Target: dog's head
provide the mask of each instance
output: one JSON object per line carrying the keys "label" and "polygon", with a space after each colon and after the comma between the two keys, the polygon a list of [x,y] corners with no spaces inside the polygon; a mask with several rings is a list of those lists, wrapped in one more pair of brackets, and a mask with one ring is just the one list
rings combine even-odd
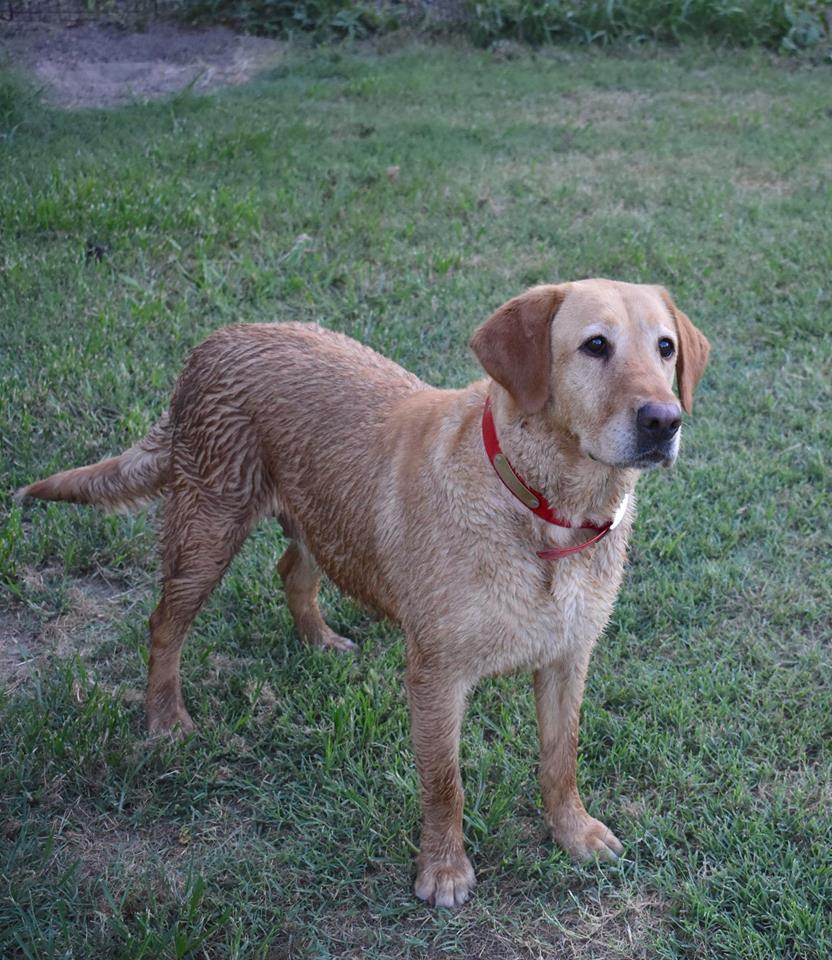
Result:
{"label": "dog's head", "polygon": [[486,372],[509,393],[522,415],[547,417],[576,441],[580,453],[610,466],[643,468],[672,463],[678,454],[682,410],[671,389],[675,374],[682,408],[691,412],[694,388],[704,372],[709,350],[708,341],[661,287],[592,279],[557,285],[538,286],[506,303],[475,331],[470,344]]}

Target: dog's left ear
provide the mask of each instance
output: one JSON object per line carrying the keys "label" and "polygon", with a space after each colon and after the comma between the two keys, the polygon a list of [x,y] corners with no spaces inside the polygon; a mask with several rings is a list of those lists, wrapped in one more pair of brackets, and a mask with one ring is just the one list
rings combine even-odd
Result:
{"label": "dog's left ear", "polygon": [[502,306],[474,332],[470,344],[481,365],[491,377],[508,391],[525,414],[538,413],[545,406],[549,392],[551,357],[551,322],[566,295],[567,289],[564,285],[543,285],[532,288]]}
{"label": "dog's left ear", "polygon": [[708,340],[693,324],[687,316],[677,307],[668,293],[663,287],[658,289],[676,324],[678,340],[676,372],[680,400],[685,411],[691,413],[693,405],[693,391],[703,374],[707,363],[710,347]]}

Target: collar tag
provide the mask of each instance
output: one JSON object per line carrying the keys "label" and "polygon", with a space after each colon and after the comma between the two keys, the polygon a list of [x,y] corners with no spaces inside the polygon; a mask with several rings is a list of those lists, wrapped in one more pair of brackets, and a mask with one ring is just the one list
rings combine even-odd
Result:
{"label": "collar tag", "polygon": [[609,529],[613,530],[617,528],[623,519],[626,513],[629,504],[630,496],[629,493],[624,496],[615,513]]}
{"label": "collar tag", "polygon": [[522,483],[514,472],[508,460],[503,453],[496,453],[493,459],[493,467],[504,484],[514,495],[530,509],[537,509],[540,505],[540,501],[531,490]]}

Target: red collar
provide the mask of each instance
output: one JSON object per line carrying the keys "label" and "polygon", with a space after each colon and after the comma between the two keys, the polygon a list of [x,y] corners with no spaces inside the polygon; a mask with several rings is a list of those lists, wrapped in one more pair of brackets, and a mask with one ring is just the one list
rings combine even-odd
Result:
{"label": "red collar", "polygon": [[[496,431],[489,397],[487,396],[482,419],[482,433],[485,450],[494,470],[506,488],[532,512],[547,522],[565,528],[572,528],[572,524],[556,513],[543,494],[528,485],[517,472],[502,451]],[[599,526],[585,519],[580,525],[579,529],[589,529],[597,531],[596,536],[579,544],[561,548],[555,548],[537,552],[537,556],[545,560],[554,560],[579,552],[604,538],[611,530],[615,528],[623,517],[629,497],[625,496],[618,509],[614,518]]]}

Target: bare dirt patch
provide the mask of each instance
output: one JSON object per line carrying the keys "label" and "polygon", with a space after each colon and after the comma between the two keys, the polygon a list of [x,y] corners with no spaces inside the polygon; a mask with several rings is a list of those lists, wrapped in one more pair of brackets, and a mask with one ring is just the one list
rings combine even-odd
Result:
{"label": "bare dirt patch", "polygon": [[104,24],[86,24],[71,28],[50,24],[5,24],[0,39],[0,60],[8,60],[32,74],[51,102],[67,108],[114,106],[136,100],[141,101],[179,92],[188,87],[200,91],[244,83],[260,71],[279,61],[285,48],[284,44],[267,38],[239,35],[223,27],[199,29],[158,21],[139,33]]}
{"label": "bare dirt patch", "polygon": [[29,678],[39,655],[40,645],[38,623],[26,610],[18,610],[0,611],[0,683],[13,689],[19,686]]}
{"label": "bare dirt patch", "polygon": [[[131,824],[128,817],[121,814],[104,813],[84,801],[77,801],[68,806],[65,801],[50,823],[55,840],[53,862],[56,870],[65,870],[69,864],[77,864],[80,878],[87,881],[105,880],[117,897],[124,896],[123,910],[143,910],[146,904],[143,900],[150,889],[161,899],[181,897],[186,891],[193,863],[207,863],[239,848],[250,825],[241,811],[234,806],[212,807],[212,816],[193,826],[159,818],[140,826]],[[8,830],[11,839],[16,835],[21,825],[15,822]],[[106,915],[109,911],[108,902],[102,898],[98,908]]]}
{"label": "bare dirt patch", "polygon": [[627,897],[610,904],[596,904],[592,906],[582,906],[577,918],[570,917],[563,923],[555,924],[557,933],[550,942],[555,951],[551,956],[572,960],[647,960],[653,954],[650,945],[659,929],[664,925],[669,905],[657,895],[651,895],[644,893]]}
{"label": "bare dirt patch", "polygon": [[94,878],[107,875],[117,866],[124,875],[145,872],[149,867],[169,873],[165,868],[178,862],[190,841],[186,832],[172,824],[157,825],[141,829],[127,827],[123,819],[100,813],[77,803],[71,810],[65,811],[52,822],[56,837],[61,841],[59,852],[70,859],[79,861],[85,876]]}
{"label": "bare dirt patch", "polygon": [[[648,960],[653,955],[651,945],[666,923],[670,905],[657,894],[633,891],[626,895],[598,901],[575,897],[575,907],[559,915],[558,911],[549,912],[521,896],[515,900],[504,899],[482,908],[493,922],[460,923],[439,934],[434,926],[429,912],[398,918],[404,941],[433,943],[417,955],[427,960],[439,960],[451,956],[463,956],[468,960]],[[372,909],[365,908],[352,912],[332,912],[318,924],[332,955],[341,958],[362,958],[374,942],[378,918]],[[402,883],[401,872],[390,869],[389,886],[392,890]]]}
{"label": "bare dirt patch", "polygon": [[[100,576],[68,578],[65,583],[66,606],[58,616],[43,622],[32,612],[23,606],[0,610],[0,685],[13,690],[23,685],[48,663],[51,657],[65,658],[76,654],[83,660],[95,660],[94,655],[103,635],[116,620],[120,620],[136,599],[136,591],[130,591]],[[54,570],[37,570],[30,568],[23,571],[22,578],[31,589],[43,591],[56,574]]]}

